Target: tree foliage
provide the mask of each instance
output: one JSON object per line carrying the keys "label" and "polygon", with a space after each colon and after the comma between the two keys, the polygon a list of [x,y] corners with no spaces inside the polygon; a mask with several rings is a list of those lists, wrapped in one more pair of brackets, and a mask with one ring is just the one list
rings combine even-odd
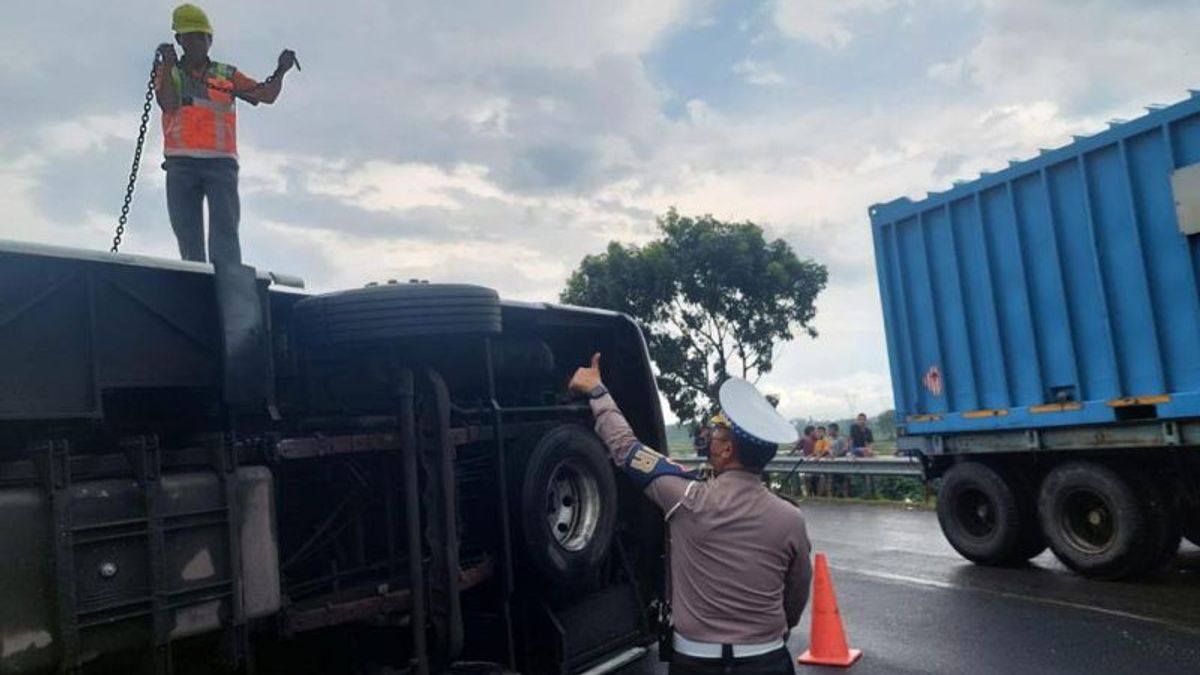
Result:
{"label": "tree foliage", "polygon": [[560,299],[568,303],[609,309],[629,314],[641,323],[659,373],[657,383],[680,420],[694,420],[711,410],[717,386],[731,374],[754,381],[772,369],[777,344],[793,338],[797,330],[816,338],[814,302],[828,280],[825,266],[811,260],[800,260],[784,240],[765,241],[761,227],[749,222],[724,222],[709,216],[686,218],[673,209],[658,219],[661,237],[641,246],[611,242],[604,253],[587,256],[569,279]]}
{"label": "tree foliage", "polygon": [[895,411],[890,409],[876,416],[873,425],[876,430],[876,434],[881,440],[888,439],[894,439],[896,436],[896,426]]}

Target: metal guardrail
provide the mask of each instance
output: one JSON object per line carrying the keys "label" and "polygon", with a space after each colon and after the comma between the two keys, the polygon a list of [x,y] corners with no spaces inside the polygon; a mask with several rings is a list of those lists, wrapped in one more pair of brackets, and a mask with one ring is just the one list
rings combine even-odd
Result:
{"label": "metal guardrail", "polygon": [[[922,463],[912,458],[893,458],[831,459],[815,460],[803,458],[784,458],[772,459],[763,470],[767,473],[826,474],[847,475],[881,475],[888,476],[923,477]],[[690,469],[702,468],[705,464],[705,460],[697,457],[673,457],[672,460]]]}

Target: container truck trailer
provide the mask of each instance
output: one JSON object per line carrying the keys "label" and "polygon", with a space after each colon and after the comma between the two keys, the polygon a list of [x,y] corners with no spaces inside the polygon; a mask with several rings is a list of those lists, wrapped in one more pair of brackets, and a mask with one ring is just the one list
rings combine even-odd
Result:
{"label": "container truck trailer", "polygon": [[529,673],[603,672],[638,655],[652,641],[661,589],[661,521],[632,486],[616,478],[602,443],[591,433],[589,408],[569,397],[564,386],[575,367],[600,350],[613,366],[605,379],[627,405],[636,433],[666,448],[659,401],[642,335],[632,322],[616,313],[501,301],[491,289],[455,284],[390,283],[324,295],[306,295],[287,286],[288,279],[242,266],[222,267],[0,241],[0,671],[4,673],[133,672],[427,673],[460,670],[483,673],[479,661]]}
{"label": "container truck trailer", "polygon": [[1021,563],[1049,548],[1065,565],[1087,576],[1117,578],[1154,571],[1175,556],[1182,536],[1200,542],[1200,96],[1191,98],[1131,121],[1113,121],[1107,130],[915,201],[904,198],[869,208],[901,449],[921,457],[927,478],[939,478],[938,519],[948,541],[965,558],[986,565]]}

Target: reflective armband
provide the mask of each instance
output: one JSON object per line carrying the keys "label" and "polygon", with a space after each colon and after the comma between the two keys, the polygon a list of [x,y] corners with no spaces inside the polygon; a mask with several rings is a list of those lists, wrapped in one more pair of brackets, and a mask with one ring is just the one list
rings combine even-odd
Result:
{"label": "reflective armband", "polygon": [[689,470],[680,464],[648,447],[639,443],[627,454],[623,470],[632,478],[639,488],[644,489],[656,479],[665,476],[676,476],[690,480],[701,480],[696,472]]}

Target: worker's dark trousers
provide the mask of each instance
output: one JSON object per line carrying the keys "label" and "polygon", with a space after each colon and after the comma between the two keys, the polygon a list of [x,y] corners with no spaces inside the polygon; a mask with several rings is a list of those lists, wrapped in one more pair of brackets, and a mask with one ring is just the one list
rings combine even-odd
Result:
{"label": "worker's dark trousers", "polygon": [[[238,162],[230,158],[208,158],[170,157],[162,164],[167,173],[166,186],[169,218],[178,242],[181,257],[185,260],[204,262],[208,260],[216,264],[242,262],[238,234],[240,207],[238,192]],[[205,248],[203,206],[205,199],[209,208],[208,257]]]}
{"label": "worker's dark trousers", "polygon": [[794,675],[795,671],[791,656],[786,647],[763,655],[743,658],[717,659],[701,659],[677,653],[672,654],[668,675]]}

